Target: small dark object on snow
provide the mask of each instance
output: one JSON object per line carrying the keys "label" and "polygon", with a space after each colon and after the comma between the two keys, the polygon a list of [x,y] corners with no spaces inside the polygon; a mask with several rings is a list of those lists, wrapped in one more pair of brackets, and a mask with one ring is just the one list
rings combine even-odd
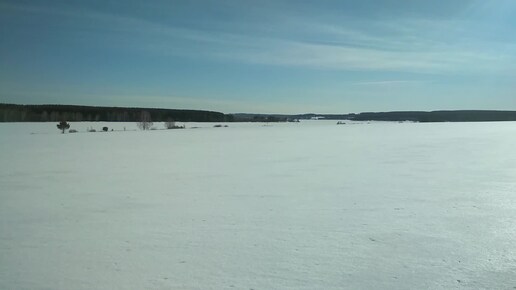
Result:
{"label": "small dark object on snow", "polygon": [[61,121],[58,125],[57,123],[57,128],[63,131],[62,132],[64,135],[65,130],[69,129],[70,128],[70,124],[65,121]]}
{"label": "small dark object on snow", "polygon": [[108,127],[104,127],[101,129],[105,132],[107,132],[109,130]]}

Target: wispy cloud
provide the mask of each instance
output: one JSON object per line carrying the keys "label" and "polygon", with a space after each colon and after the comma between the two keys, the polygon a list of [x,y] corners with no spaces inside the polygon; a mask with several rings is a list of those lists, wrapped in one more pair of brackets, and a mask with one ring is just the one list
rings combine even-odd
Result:
{"label": "wispy cloud", "polygon": [[399,85],[403,85],[422,84],[426,84],[431,82],[432,81],[422,80],[383,80],[379,81],[369,81],[357,82],[351,83],[351,85],[362,86],[382,86]]}
{"label": "wispy cloud", "polygon": [[[459,21],[422,19],[378,20],[347,27],[333,23],[321,23],[286,17],[284,22],[274,24],[284,30],[270,36],[254,33],[251,26],[249,34],[216,30],[203,30],[196,28],[182,28],[134,17],[94,11],[76,11],[72,9],[53,9],[42,6],[9,5],[10,9],[19,9],[34,13],[47,13],[59,16],[86,19],[83,25],[101,32],[111,39],[104,45],[119,45],[121,49],[132,49],[165,55],[182,55],[250,64],[295,67],[314,69],[362,71],[378,71],[446,74],[469,73],[504,70],[510,64],[515,64],[516,49],[510,45],[499,43],[493,46],[479,45],[450,40],[461,32],[465,24]],[[444,29],[450,29],[445,34]]]}
{"label": "wispy cloud", "polygon": [[217,56],[244,62],[269,65],[276,65],[313,68],[318,69],[349,70],[362,70],[395,71],[421,73],[445,73],[474,72],[492,70],[505,67],[508,62],[514,62],[514,58],[509,55],[494,55],[487,52],[467,50],[466,51],[456,48],[431,49],[423,51],[396,51],[355,47],[346,45],[332,45],[276,40],[263,40],[248,48],[239,48],[229,52],[218,52]]}

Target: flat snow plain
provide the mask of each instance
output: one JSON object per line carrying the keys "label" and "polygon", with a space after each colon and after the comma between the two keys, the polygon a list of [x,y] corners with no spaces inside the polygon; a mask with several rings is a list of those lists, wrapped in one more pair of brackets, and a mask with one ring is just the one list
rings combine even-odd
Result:
{"label": "flat snow plain", "polygon": [[[185,130],[131,131],[137,127],[132,123],[71,123],[80,133],[61,135],[53,123],[0,123],[0,289],[488,289],[514,289],[516,285],[516,122],[474,123],[361,123],[336,126],[334,121],[306,121],[285,124],[229,123],[229,128],[214,128],[212,123],[187,123]],[[85,128],[92,126],[98,130],[104,125],[123,131],[86,133]]]}

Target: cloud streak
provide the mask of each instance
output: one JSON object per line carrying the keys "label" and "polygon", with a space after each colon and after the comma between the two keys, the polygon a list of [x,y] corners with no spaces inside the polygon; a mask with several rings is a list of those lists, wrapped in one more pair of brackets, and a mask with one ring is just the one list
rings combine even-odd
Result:
{"label": "cloud streak", "polygon": [[[323,70],[407,72],[414,73],[439,74],[475,73],[488,71],[493,72],[503,70],[510,64],[515,64],[516,50],[512,44],[498,43],[477,45],[456,40],[467,24],[462,21],[415,19],[405,19],[355,24],[351,27],[327,23],[309,22],[286,16],[284,21],[273,24],[280,28],[277,36],[261,36],[250,26],[248,34],[215,30],[203,30],[196,28],[181,28],[132,16],[117,15],[94,11],[76,11],[69,9],[54,9],[38,6],[9,5],[13,9],[24,10],[31,13],[46,13],[59,16],[83,19],[83,25],[90,29],[99,30],[113,40],[104,42],[108,45],[119,45],[118,49],[131,49],[166,55],[178,55],[259,65],[294,67]],[[449,27],[452,32],[437,33]]]}
{"label": "cloud streak", "polygon": [[361,71],[379,71],[425,73],[471,73],[485,71],[495,71],[506,67],[508,63],[514,63],[513,55],[494,55],[488,52],[461,49],[460,47],[451,47],[435,48],[422,51],[403,50],[398,51],[364,48],[358,48],[354,46],[339,45],[316,44],[299,41],[267,40],[260,40],[255,42],[249,47],[238,47],[230,52],[219,52],[215,56],[255,64],[288,66],[321,69]]}

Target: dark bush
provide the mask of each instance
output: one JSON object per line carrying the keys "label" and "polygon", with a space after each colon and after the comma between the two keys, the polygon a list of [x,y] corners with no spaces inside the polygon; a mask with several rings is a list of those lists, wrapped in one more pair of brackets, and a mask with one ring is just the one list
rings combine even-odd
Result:
{"label": "dark bush", "polygon": [[61,121],[58,125],[57,123],[57,128],[61,130],[64,135],[65,130],[69,129],[70,128],[70,124],[65,121]]}

